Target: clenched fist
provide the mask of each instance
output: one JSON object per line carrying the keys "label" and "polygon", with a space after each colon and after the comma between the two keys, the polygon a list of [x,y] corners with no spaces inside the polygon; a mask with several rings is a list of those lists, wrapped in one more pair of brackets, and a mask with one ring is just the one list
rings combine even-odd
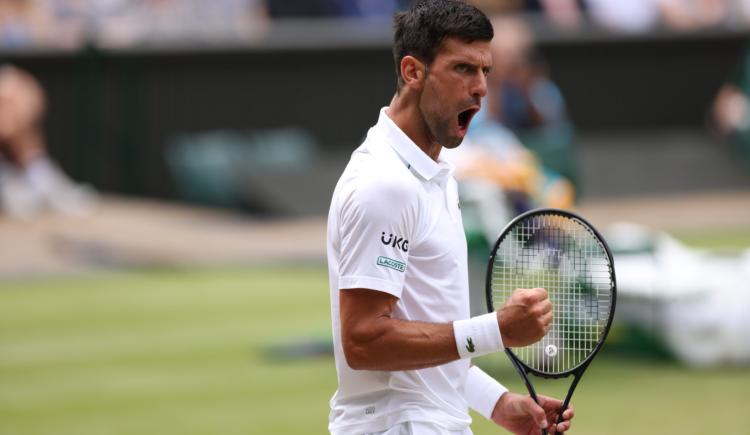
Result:
{"label": "clenched fist", "polygon": [[540,340],[550,328],[553,316],[552,305],[545,290],[541,288],[533,289],[516,289],[504,305],[497,312],[500,331],[503,343],[507,347],[523,347],[534,343]]}

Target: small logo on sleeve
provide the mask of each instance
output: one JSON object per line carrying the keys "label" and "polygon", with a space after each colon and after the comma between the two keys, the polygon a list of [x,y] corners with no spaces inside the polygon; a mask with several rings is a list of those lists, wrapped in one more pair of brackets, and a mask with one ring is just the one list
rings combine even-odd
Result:
{"label": "small logo on sleeve", "polygon": [[404,263],[397,261],[387,257],[379,256],[377,260],[377,265],[387,267],[395,270],[400,272],[404,272],[406,267]]}
{"label": "small logo on sleeve", "polygon": [[407,252],[408,250],[409,241],[402,237],[395,236],[391,233],[386,241],[385,232],[381,232],[381,241],[384,245],[393,247],[403,251],[403,252]]}
{"label": "small logo on sleeve", "polygon": [[471,337],[468,337],[467,340],[467,345],[465,346],[468,352],[472,353],[475,352],[475,347]]}

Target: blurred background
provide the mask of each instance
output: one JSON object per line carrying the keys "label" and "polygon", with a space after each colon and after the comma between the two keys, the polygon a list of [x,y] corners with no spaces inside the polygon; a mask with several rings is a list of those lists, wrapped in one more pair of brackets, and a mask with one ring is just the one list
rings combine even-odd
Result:
{"label": "blurred background", "polygon": [[[331,345],[325,246],[325,217],[333,187],[351,154],[394,92],[391,14],[410,5],[410,0],[0,0],[0,434],[193,434],[238,433],[307,434],[326,433],[328,402],[336,387]],[[543,205],[576,210],[604,233],[615,256],[619,297],[614,328],[604,349],[576,391],[575,434],[626,433],[749,434],[741,419],[750,407],[750,156],[750,0],[472,0],[494,19],[494,69],[488,80],[490,92],[462,147],[444,156],[456,164],[471,264],[472,310],[483,312],[483,274],[490,245],[506,223],[520,212]],[[526,391],[503,354],[483,358],[478,363],[516,391]],[[567,380],[539,383],[539,392],[561,395],[569,384]],[[474,432],[479,435],[502,432],[475,415]]]}

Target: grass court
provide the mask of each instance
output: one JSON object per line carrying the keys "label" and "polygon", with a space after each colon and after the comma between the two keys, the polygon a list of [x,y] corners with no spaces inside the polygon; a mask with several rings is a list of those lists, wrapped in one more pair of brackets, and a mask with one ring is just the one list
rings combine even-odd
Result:
{"label": "grass court", "polygon": [[[323,265],[268,268],[134,271],[61,278],[36,278],[0,282],[0,435],[212,434],[326,434],[328,401],[336,387],[333,358],[320,350],[330,341],[327,271]],[[591,366],[573,399],[578,412],[572,434],[748,434],[744,420],[750,405],[750,369],[691,370],[664,358],[645,358],[610,345]],[[499,375],[513,391],[526,391],[502,354],[479,360],[486,370]],[[567,380],[535,383],[542,394],[561,395],[567,388]],[[475,415],[474,433],[480,435],[503,432]],[[286,358],[284,351],[301,350],[306,355]],[[726,237],[736,244],[737,237]]]}

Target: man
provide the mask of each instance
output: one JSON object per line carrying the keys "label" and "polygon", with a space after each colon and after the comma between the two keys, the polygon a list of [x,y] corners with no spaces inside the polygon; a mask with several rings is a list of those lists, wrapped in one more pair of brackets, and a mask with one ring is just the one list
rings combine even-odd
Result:
{"label": "man", "polygon": [[0,212],[17,218],[28,219],[47,210],[66,215],[79,216],[88,214],[93,208],[95,200],[94,191],[84,186],[79,186],[68,178],[47,153],[46,143],[42,130],[42,122],[46,107],[46,100],[44,92],[38,81],[27,72],[11,65],[0,65]]}
{"label": "man", "polygon": [[469,358],[502,350],[503,345],[520,346],[536,342],[544,335],[552,319],[551,304],[544,289],[519,289],[500,311],[470,319],[466,247],[452,167],[440,158],[441,149],[458,147],[486,92],[486,76],[492,64],[490,45],[494,30],[485,16],[474,7],[454,0],[432,0],[414,5],[409,11],[395,15],[394,55],[397,75],[397,93],[352,157],[335,190],[328,219],[328,251],[334,343],[339,389],[331,400],[329,430],[334,434],[470,434],[469,406],[514,433],[538,433],[541,427],[559,431],[568,430],[574,410],[565,410],[563,423],[555,425],[561,401],[541,396],[541,407],[527,396],[511,393],[471,363]]}

